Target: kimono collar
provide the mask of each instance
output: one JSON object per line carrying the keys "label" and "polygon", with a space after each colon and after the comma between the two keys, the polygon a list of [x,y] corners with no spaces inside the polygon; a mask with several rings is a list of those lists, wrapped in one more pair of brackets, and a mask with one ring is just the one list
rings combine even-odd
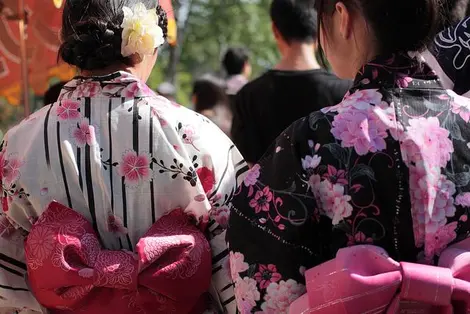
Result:
{"label": "kimono collar", "polygon": [[404,88],[424,85],[428,88],[442,88],[436,75],[426,63],[418,57],[401,53],[399,54],[393,54],[378,56],[363,66],[358,72],[354,80],[354,84],[351,91],[355,91],[359,89],[390,88]]}
{"label": "kimono collar", "polygon": [[66,99],[74,99],[86,97],[121,97],[125,98],[146,97],[153,97],[157,95],[142,81],[133,75],[127,72],[120,71],[104,76],[85,77],[81,76],[77,76],[65,85],[62,90],[60,95],[59,100]]}

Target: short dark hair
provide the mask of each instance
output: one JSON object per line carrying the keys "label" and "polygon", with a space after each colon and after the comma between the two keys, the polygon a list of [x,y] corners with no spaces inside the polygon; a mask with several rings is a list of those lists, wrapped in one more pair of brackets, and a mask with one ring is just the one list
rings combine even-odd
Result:
{"label": "short dark hair", "polygon": [[290,42],[290,41],[311,42],[316,41],[318,36],[317,17],[317,13],[315,9],[315,0],[273,0],[271,5],[270,12],[271,18],[274,25],[285,41]]}
{"label": "short dark hair", "polygon": [[[121,52],[122,30],[121,25],[124,17],[123,10],[123,6],[134,7],[138,2],[142,2],[147,8],[154,8],[156,1],[152,0],[78,0],[70,1],[65,2],[63,13],[61,34],[62,42],[59,51],[59,56],[66,62],[83,70],[94,70],[101,69],[119,62],[132,65],[132,58],[122,56]],[[156,5],[156,10],[159,17],[158,25],[162,28],[165,39],[167,35],[167,26],[168,22],[166,13],[160,5]]]}
{"label": "short dark hair", "polygon": [[[328,36],[328,26],[335,11],[336,4],[341,1],[348,9],[358,14],[362,15],[371,31],[377,45],[377,54],[400,53],[405,53],[409,51],[422,51],[431,42],[437,31],[438,25],[440,21],[441,9],[441,0],[376,0],[372,1],[368,0],[316,0],[316,8],[319,16],[318,20],[320,29],[325,30],[325,35]],[[323,64],[326,63],[321,48],[320,50]]]}
{"label": "short dark hair", "polygon": [[205,74],[199,78],[194,82],[193,89],[193,95],[196,96],[196,101],[194,110],[199,113],[205,110],[209,110],[213,108],[218,105],[228,105],[228,98],[225,92],[225,85],[224,81],[210,74]]}
{"label": "short dark hair", "polygon": [[43,99],[44,106],[46,106],[55,103],[58,99],[60,95],[60,93],[66,82],[59,82],[49,87],[49,88],[45,93]]}
{"label": "short dark hair", "polygon": [[247,49],[242,47],[232,47],[227,50],[222,61],[224,68],[228,75],[237,75],[242,73],[244,68],[246,64],[249,60],[249,53]]}

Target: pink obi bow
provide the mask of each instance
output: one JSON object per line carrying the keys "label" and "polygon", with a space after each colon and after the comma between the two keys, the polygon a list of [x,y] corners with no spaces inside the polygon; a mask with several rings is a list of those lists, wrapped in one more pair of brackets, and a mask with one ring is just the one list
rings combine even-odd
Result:
{"label": "pink obi bow", "polygon": [[358,313],[467,313],[467,306],[470,300],[470,241],[467,240],[448,248],[441,255],[439,261],[439,267],[404,262],[399,263],[390,258],[384,250],[378,247],[365,245],[346,248],[338,251],[336,258],[311,269],[306,272],[307,293],[290,305],[290,314],[311,313],[325,314]]}
{"label": "pink obi bow", "polygon": [[203,233],[191,223],[190,218],[180,210],[176,210],[158,220],[139,241],[134,252],[103,250],[91,224],[80,214],[54,201],[34,225],[25,243],[25,253],[27,262],[29,282],[33,293],[39,302],[53,313],[121,314],[142,313],[202,313],[205,308],[205,294],[209,289],[211,277],[211,257],[210,246]]}

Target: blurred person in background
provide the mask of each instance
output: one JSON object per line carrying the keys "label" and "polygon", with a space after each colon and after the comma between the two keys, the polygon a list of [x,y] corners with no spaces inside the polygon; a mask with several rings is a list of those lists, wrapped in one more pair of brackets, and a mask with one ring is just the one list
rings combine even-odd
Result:
{"label": "blurred person in background", "polygon": [[468,43],[470,39],[470,16],[464,17],[467,13],[470,0],[445,0],[442,4],[441,13],[441,21],[439,31],[433,42],[429,45],[428,50],[423,51],[422,56],[425,60],[437,74],[443,85],[447,89],[451,89],[456,93],[470,98],[470,47]]}
{"label": "blurred person in background", "polygon": [[55,103],[59,98],[62,89],[66,83],[67,82],[59,82],[49,87],[49,88],[44,95],[43,99],[43,103],[45,107],[46,106]]}
{"label": "blurred person in background", "polygon": [[317,14],[314,8],[314,0],[273,0],[270,9],[273,33],[282,59],[275,67],[242,88],[236,97],[234,108],[234,117],[232,127],[232,136],[235,143],[248,163],[253,164],[261,157],[272,142],[281,132],[293,122],[315,110],[338,103],[352,84],[348,81],[339,80],[336,76],[321,68],[316,59],[315,54],[317,46]]}
{"label": "blurred person in background", "polygon": [[173,102],[177,101],[176,100],[176,89],[174,85],[172,83],[168,82],[164,82],[160,84],[157,89],[157,93],[162,96]]}
{"label": "blurred person in background", "polygon": [[229,99],[225,92],[226,86],[224,81],[210,74],[206,74],[196,80],[193,85],[192,101],[195,111],[205,116],[215,123],[222,131],[228,135],[230,135],[230,133],[232,118],[231,112],[229,106]]}
{"label": "blurred person in background", "polygon": [[222,63],[224,69],[227,75],[226,86],[226,93],[232,101],[234,97],[239,91],[248,81],[251,75],[252,70],[251,66],[249,62],[249,53],[247,49],[242,47],[232,47],[227,50],[223,58]]}

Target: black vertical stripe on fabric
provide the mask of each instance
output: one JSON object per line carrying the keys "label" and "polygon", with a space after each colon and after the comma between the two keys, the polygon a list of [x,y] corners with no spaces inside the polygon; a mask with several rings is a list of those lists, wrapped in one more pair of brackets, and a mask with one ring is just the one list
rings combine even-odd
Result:
{"label": "black vertical stripe on fabric", "polygon": [[[153,133],[153,121],[152,108],[153,107],[149,106],[150,111],[149,142],[149,152],[151,157],[153,157],[153,140],[154,142]],[[154,183],[152,179],[150,182],[150,188],[151,206],[151,210],[152,223],[153,225],[156,221],[155,210],[155,202],[154,187]],[[151,161],[150,166],[150,168],[153,173],[153,164]]]}
{"label": "black vertical stripe on fabric", "polygon": [[15,291],[22,291],[29,292],[29,290],[24,288],[20,288],[14,287],[3,285],[0,284],[0,289]]}
{"label": "black vertical stripe on fabric", "polygon": [[[127,228],[127,221],[127,197],[126,190],[125,179],[126,178],[122,177],[122,189],[123,207],[123,223],[126,228]],[[132,244],[130,240],[130,238],[128,234],[126,234],[126,239],[128,243],[128,249],[131,250],[133,249]]]}
{"label": "black vertical stripe on fabric", "polygon": [[61,144],[60,123],[61,122],[57,122],[57,142],[59,159],[64,186],[68,203],[69,208],[73,208],[72,205],[70,193],[67,179],[65,171],[63,156]]}
{"label": "black vertical stripe on fabric", "polygon": [[8,272],[12,274],[16,275],[23,278],[24,274],[7,266],[0,263],[0,268],[3,269]]}
{"label": "black vertical stripe on fabric", "polygon": [[28,269],[26,267],[26,264],[10,257],[4,254],[0,253],[0,260],[8,263],[12,265],[22,269],[24,270]]}
{"label": "black vertical stripe on fabric", "polygon": [[83,179],[81,163],[81,148],[77,147],[77,164],[79,179],[79,185],[81,190],[83,191]]}
{"label": "black vertical stripe on fabric", "polygon": [[134,100],[133,109],[133,123],[132,121],[133,127],[133,148],[136,153],[139,154],[139,109],[137,105],[138,100],[136,99]]}
{"label": "black vertical stripe on fabric", "polygon": [[108,115],[108,123],[109,145],[109,165],[110,185],[111,205],[111,209],[114,214],[114,192],[113,171],[113,145],[112,138],[113,140],[112,127],[112,99],[109,100]]}
{"label": "black vertical stripe on fabric", "polygon": [[44,138],[45,154],[46,164],[49,169],[51,168],[50,157],[49,144],[48,131],[48,127],[50,116],[51,111],[53,106],[50,106],[46,114],[44,124]]}
{"label": "black vertical stripe on fabric", "polygon": [[225,250],[221,252],[212,258],[212,264],[214,265],[218,262],[222,260],[224,258],[229,255],[229,253],[228,249],[225,249]]}
{"label": "black vertical stripe on fabric", "polygon": [[232,297],[222,303],[223,306],[225,306],[229,304],[234,301],[235,301],[235,296],[232,296]]}
{"label": "black vertical stripe on fabric", "polygon": [[[85,145],[85,166],[86,182],[88,201],[88,205],[92,219],[93,227],[95,231],[99,234],[97,226],[94,195],[92,175],[91,162],[91,149],[89,145]],[[91,99],[86,97],[85,102],[85,114],[84,112],[85,117],[89,119],[91,125]]]}

